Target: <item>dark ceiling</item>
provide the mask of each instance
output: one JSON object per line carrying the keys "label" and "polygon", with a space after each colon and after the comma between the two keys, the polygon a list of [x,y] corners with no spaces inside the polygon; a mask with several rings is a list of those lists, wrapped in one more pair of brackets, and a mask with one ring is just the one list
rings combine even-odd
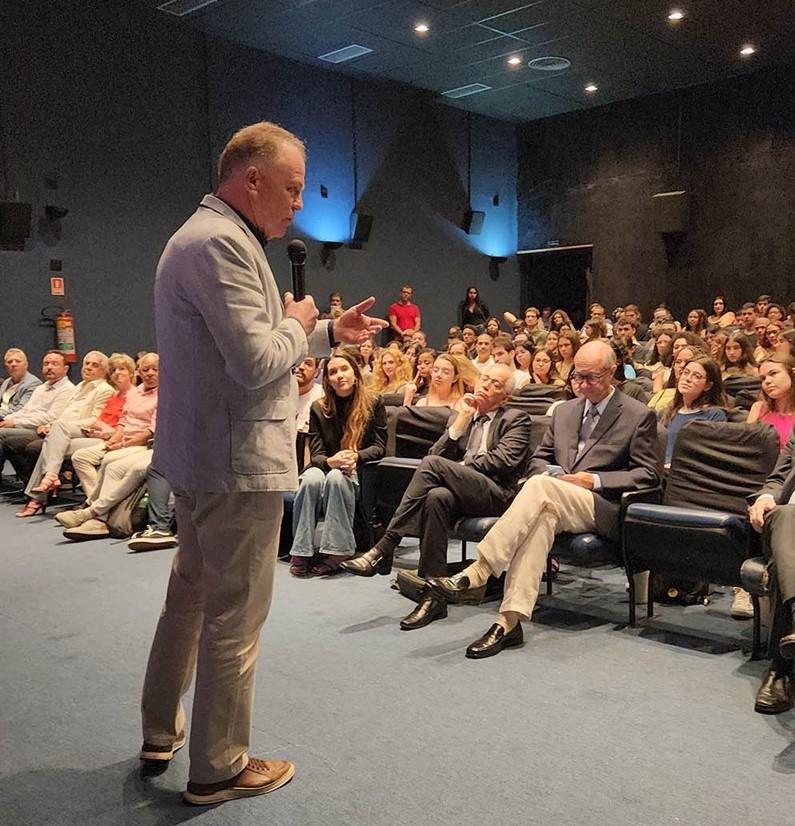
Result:
{"label": "dark ceiling", "polygon": [[[179,18],[205,32],[299,61],[356,76],[395,80],[438,93],[476,82],[491,88],[448,103],[471,111],[511,121],[525,121],[695,84],[717,80],[793,60],[795,39],[795,2],[789,0],[602,0],[427,0],[211,0],[207,6]],[[371,53],[334,67],[317,56],[355,43],[373,49]],[[572,65],[561,73],[528,69],[527,61],[544,56],[566,57]],[[750,58],[740,57],[739,49],[748,42],[758,49]],[[676,7],[686,15],[674,25],[666,17]],[[418,21],[428,24],[430,30],[422,36],[413,30]],[[588,83],[596,83],[599,91],[590,95],[583,90]],[[512,55],[523,59],[518,67],[507,64]],[[145,0],[151,6],[162,5],[163,0]],[[202,0],[174,0],[184,5]]]}

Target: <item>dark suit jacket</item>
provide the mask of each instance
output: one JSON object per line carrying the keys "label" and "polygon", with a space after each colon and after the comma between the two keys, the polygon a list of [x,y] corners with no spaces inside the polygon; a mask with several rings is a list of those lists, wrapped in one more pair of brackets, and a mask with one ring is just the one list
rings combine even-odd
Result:
{"label": "dark suit jacket", "polygon": [[763,487],[753,498],[766,494],[772,495],[777,504],[787,504],[795,489],[795,430],[793,430],[774,468]]}
{"label": "dark suit jacket", "polygon": [[[476,458],[470,466],[486,476],[502,488],[510,496],[514,495],[518,487],[518,481],[525,473],[530,441],[530,417],[522,410],[499,408],[489,428],[487,452]],[[472,423],[457,441],[449,438],[449,426],[441,437],[430,449],[429,453],[460,461],[464,458]],[[453,423],[457,414],[453,414],[449,424]]]}
{"label": "dark suit jacket", "polygon": [[577,458],[578,442],[585,405],[585,399],[574,399],[559,406],[553,411],[551,423],[539,446],[534,453],[530,464],[529,475],[544,473],[549,464],[560,465],[566,473],[589,472],[598,474],[601,482],[601,490],[594,493],[597,532],[617,542],[619,535],[618,519],[620,498],[623,492],[659,484],[661,463],[659,454],[656,416],[650,408],[616,390],[586,443],[583,453]]}

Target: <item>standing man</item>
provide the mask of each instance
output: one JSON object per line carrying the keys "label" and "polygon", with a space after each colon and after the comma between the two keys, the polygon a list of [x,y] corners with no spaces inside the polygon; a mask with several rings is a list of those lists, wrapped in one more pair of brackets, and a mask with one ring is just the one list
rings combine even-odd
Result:
{"label": "standing man", "polygon": [[392,340],[400,342],[411,339],[413,333],[421,328],[421,316],[419,307],[412,302],[413,290],[411,286],[405,285],[400,290],[400,299],[389,307],[388,311],[389,325],[392,336]]}
{"label": "standing man", "polygon": [[269,239],[284,237],[296,211],[301,209],[305,175],[305,147],[299,138],[275,124],[263,122],[240,129],[228,142],[219,161],[218,187],[168,242],[158,266],[154,293],[161,373],[157,440],[152,464],[172,484],[180,540],[148,663],[142,698],[143,734],[142,759],[169,760],[186,741],[184,712],[181,699],[196,674],[190,741],[189,783],[183,799],[192,804],[209,804],[271,792],[291,780],[295,767],[287,761],[249,758],[249,745],[259,633],[269,611],[282,510],[282,491],[296,489],[295,432],[296,383],[290,371],[311,352],[324,355],[337,340],[356,343],[379,332],[386,324],[363,315],[375,303],[372,297],[344,312],[337,320],[317,323],[318,311],[311,295],[298,302],[288,293],[283,304],[263,249]]}

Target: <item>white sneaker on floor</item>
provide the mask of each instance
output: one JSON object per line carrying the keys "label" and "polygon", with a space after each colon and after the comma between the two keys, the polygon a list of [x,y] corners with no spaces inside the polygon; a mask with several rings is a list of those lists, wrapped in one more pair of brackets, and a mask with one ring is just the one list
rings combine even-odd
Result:
{"label": "white sneaker on floor", "polygon": [[177,545],[177,538],[174,534],[167,530],[159,529],[150,525],[143,531],[135,533],[128,542],[128,548],[132,551],[145,551],[172,548]]}
{"label": "white sneaker on floor", "polygon": [[754,612],[753,603],[750,594],[742,588],[736,586],[732,588],[733,593],[733,597],[730,614],[734,619],[748,619],[753,617]]}

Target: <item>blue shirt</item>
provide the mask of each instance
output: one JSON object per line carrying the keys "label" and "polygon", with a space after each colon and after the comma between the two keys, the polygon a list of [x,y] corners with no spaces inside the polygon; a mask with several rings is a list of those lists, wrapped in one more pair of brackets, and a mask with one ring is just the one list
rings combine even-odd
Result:
{"label": "blue shirt", "polygon": [[668,425],[667,432],[667,441],[665,459],[665,464],[670,465],[672,456],[677,438],[682,427],[691,422],[696,420],[727,421],[726,413],[721,409],[716,407],[709,407],[694,412],[686,413],[680,411],[675,414]]}

